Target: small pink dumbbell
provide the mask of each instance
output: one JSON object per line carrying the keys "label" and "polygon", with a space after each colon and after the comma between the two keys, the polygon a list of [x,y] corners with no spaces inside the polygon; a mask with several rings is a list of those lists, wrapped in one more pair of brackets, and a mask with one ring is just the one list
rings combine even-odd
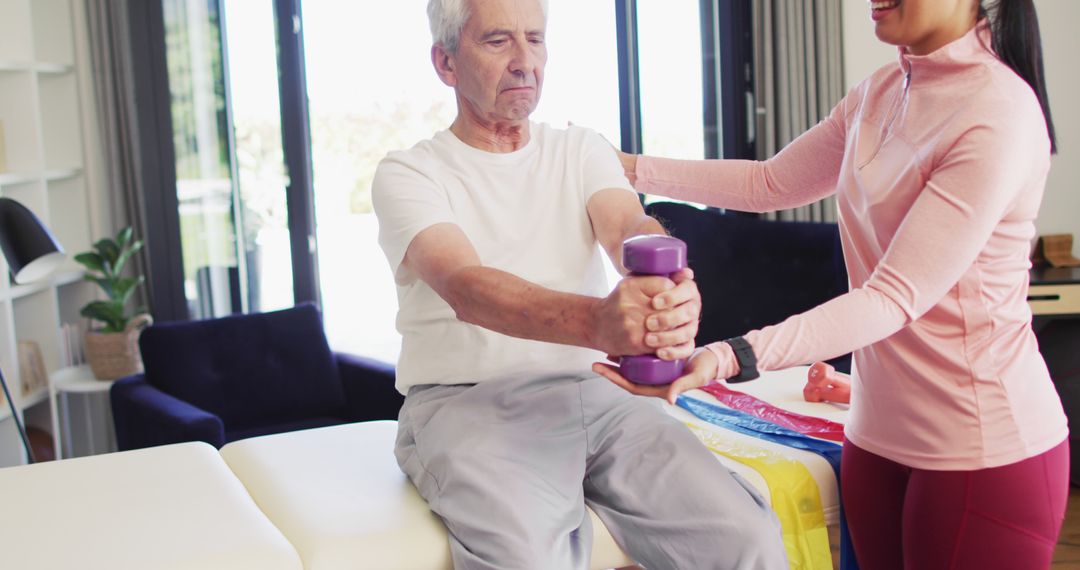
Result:
{"label": "small pink dumbbell", "polygon": [[850,404],[851,388],[850,378],[844,374],[836,371],[834,367],[824,362],[816,362],[809,369],[807,383],[803,390],[804,400],[811,402],[817,402],[828,401],[846,404]]}
{"label": "small pink dumbbell", "polygon": [[[623,244],[623,265],[634,275],[670,275],[687,267],[687,248],[683,241],[673,237],[662,235],[644,235],[626,239]],[[632,382],[643,384],[661,385],[670,383],[681,376],[685,365],[685,360],[664,360],[654,355],[638,355],[620,357],[620,374]]]}

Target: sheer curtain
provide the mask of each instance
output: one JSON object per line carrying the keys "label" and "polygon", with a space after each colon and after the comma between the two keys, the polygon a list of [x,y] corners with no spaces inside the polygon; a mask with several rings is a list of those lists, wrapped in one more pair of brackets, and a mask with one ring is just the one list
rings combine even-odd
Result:
{"label": "sheer curtain", "polygon": [[[825,117],[844,95],[841,17],[841,0],[753,0],[754,46],[754,87],[755,131],[757,159],[762,160],[772,156],[790,142]],[[836,206],[834,196],[803,207],[766,214],[766,218],[787,221],[836,222]]]}

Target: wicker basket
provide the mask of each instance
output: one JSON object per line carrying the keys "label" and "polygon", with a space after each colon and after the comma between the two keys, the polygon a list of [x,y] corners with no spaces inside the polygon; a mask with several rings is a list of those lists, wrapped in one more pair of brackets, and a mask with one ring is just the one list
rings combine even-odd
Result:
{"label": "wicker basket", "polygon": [[93,373],[98,380],[113,380],[143,371],[143,365],[138,345],[138,339],[142,329],[152,323],[151,315],[141,314],[132,318],[122,332],[108,333],[88,331],[85,336],[86,355]]}

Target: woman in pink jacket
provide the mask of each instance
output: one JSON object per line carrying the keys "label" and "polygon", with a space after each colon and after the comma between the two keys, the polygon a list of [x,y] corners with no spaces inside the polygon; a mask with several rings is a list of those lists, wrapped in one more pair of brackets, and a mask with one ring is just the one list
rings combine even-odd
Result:
{"label": "woman in pink jacket", "polygon": [[[854,352],[852,399],[842,462],[843,498],[858,562],[864,569],[911,568],[1048,568],[1063,518],[1068,492],[1067,420],[1037,345],[1026,300],[1030,245],[1055,143],[1044,81],[1038,24],[1032,0],[1002,0],[985,7],[976,0],[875,0],[869,4],[878,39],[899,46],[899,62],[883,67],[852,89],[827,117],[768,161],[684,161],[621,155],[636,190],[738,210],[760,212],[805,205],[836,192],[840,227],[851,291],[787,321],[697,351],[683,377],[666,387],[629,384],[610,367],[597,364],[596,370],[633,393],[673,398],[683,391],[717,380],[754,374],[752,366],[771,371]],[[649,323],[651,331],[662,340],[665,323]],[[664,293],[656,303],[673,303]]]}

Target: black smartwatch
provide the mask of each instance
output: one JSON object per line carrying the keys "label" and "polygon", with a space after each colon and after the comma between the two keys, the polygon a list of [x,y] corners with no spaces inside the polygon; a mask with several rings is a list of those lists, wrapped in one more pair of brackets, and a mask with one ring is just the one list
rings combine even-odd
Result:
{"label": "black smartwatch", "polygon": [[757,358],[752,347],[746,339],[740,336],[728,339],[723,341],[731,346],[734,352],[740,371],[736,376],[725,379],[729,383],[737,383],[757,379],[760,375],[757,366]]}

